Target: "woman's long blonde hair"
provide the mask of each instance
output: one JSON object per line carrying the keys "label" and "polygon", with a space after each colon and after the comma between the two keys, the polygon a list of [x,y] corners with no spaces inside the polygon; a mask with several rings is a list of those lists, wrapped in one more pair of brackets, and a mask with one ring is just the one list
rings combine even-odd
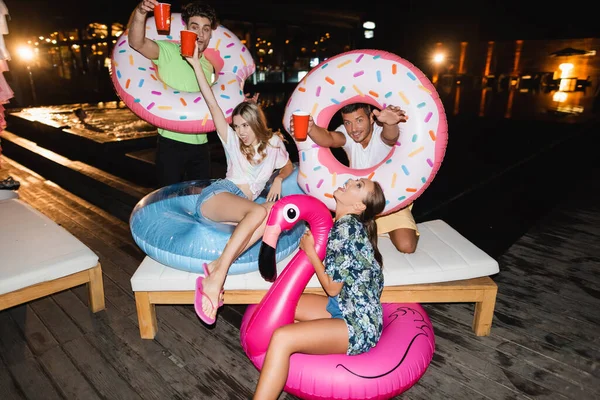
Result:
{"label": "woman's long blonde hair", "polygon": [[[267,121],[263,110],[254,101],[246,101],[239,104],[235,108],[232,115],[233,116],[239,115],[246,121],[255,134],[259,144],[256,153],[253,146],[246,146],[240,140],[240,150],[251,164],[257,164],[261,162],[266,155],[266,149],[269,144],[269,140],[275,135],[278,135],[284,142],[285,140],[282,134],[278,131],[272,131],[267,125]],[[257,151],[261,158],[258,161],[254,160]]]}

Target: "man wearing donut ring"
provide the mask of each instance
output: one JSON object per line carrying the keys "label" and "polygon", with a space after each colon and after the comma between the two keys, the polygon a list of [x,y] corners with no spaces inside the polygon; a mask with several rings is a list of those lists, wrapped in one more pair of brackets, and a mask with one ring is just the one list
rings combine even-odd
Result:
{"label": "man wearing donut ring", "polygon": [[[187,180],[211,179],[211,164],[207,133],[195,134],[187,134],[175,132],[159,128],[156,158],[157,184],[161,187]],[[193,92],[199,92],[197,80],[193,70],[185,59],[180,55],[180,48],[178,44],[165,40],[153,40],[146,37],[146,19],[148,15],[160,1],[157,0],[143,0],[135,9],[130,19],[129,26],[129,43],[131,47],[145,57],[151,60],[157,65],[160,78],[166,84],[178,90]],[[216,13],[212,7],[200,1],[194,1],[182,7],[182,17],[188,30],[192,30],[198,34],[198,47],[201,54],[208,46],[213,32],[218,26]],[[210,62],[202,54],[200,61],[203,71],[209,82],[211,82],[214,69]]]}
{"label": "man wearing donut ring", "polygon": [[[384,159],[398,140],[400,132],[399,123],[407,121],[408,117],[405,112],[399,106],[389,105],[382,110],[372,109],[371,105],[363,103],[355,103],[344,106],[341,110],[342,124],[333,132],[314,124],[313,116],[309,117],[308,134],[318,146],[330,148],[343,148],[349,159],[349,168],[358,169],[371,167]],[[413,253],[416,249],[419,233],[411,211],[412,203],[410,205],[396,212],[377,218],[378,234],[388,233],[391,240],[397,250],[403,253]],[[293,136],[293,121],[290,121],[290,129]]]}

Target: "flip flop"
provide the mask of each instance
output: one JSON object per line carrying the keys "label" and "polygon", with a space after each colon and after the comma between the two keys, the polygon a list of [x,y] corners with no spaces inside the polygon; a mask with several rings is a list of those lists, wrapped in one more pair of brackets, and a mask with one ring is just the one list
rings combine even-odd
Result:
{"label": "flip flop", "polygon": [[203,285],[202,285],[204,277],[198,277],[196,281],[196,287],[194,303],[194,307],[197,314],[200,319],[204,322],[209,325],[213,325],[217,318],[211,318],[206,315],[203,311],[202,306],[202,297],[206,297],[209,301],[214,310],[214,305],[210,299],[203,291]]}
{"label": "flip flop", "polygon": [[[207,263],[203,263],[202,266],[203,267],[204,277],[208,277],[210,274]],[[224,294],[224,289],[221,289],[219,296],[219,300],[218,305],[219,308],[224,305],[222,298]]]}
{"label": "flip flop", "polygon": [[20,186],[20,182],[15,180],[10,176],[5,179],[0,181],[0,189],[13,190],[18,190]]}

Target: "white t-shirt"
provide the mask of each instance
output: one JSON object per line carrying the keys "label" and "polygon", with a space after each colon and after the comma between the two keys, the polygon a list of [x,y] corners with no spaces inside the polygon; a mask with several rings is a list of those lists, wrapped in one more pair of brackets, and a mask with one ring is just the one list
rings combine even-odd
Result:
{"label": "white t-shirt", "polygon": [[348,134],[344,125],[342,125],[335,130],[343,134],[347,138],[343,148],[347,155],[349,160],[349,167],[355,169],[359,169],[371,167],[382,161],[389,153],[393,146],[390,146],[383,142],[381,135],[383,127],[374,123],[372,137],[365,149],[360,143],[356,143]]}
{"label": "white t-shirt", "polygon": [[[227,137],[227,144],[221,140],[223,145],[227,160],[227,169],[226,178],[236,184],[248,184],[252,193],[253,198],[250,200],[255,200],[261,192],[274,171],[285,166],[289,159],[289,155],[281,138],[276,134],[269,140],[269,144],[266,149],[266,155],[262,162],[256,165],[251,164],[241,152],[239,138],[232,128],[228,126]],[[257,153],[254,158],[260,158]]]}

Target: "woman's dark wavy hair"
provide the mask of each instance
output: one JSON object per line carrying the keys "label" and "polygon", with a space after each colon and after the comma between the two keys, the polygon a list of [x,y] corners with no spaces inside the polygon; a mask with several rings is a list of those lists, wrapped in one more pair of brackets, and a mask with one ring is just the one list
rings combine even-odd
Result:
{"label": "woman's dark wavy hair", "polygon": [[377,216],[385,209],[386,200],[381,186],[378,182],[373,181],[374,185],[373,189],[366,197],[363,201],[365,209],[358,217],[365,227],[370,242],[373,248],[375,254],[375,258],[382,267],[383,265],[383,261],[382,256],[378,248],[377,229],[375,218]]}
{"label": "woman's dark wavy hair", "polygon": [[197,16],[207,18],[211,23],[211,27],[214,31],[218,26],[218,21],[216,13],[212,6],[207,4],[202,1],[194,1],[187,4],[182,7],[182,18],[186,25],[187,26],[190,18]]}

